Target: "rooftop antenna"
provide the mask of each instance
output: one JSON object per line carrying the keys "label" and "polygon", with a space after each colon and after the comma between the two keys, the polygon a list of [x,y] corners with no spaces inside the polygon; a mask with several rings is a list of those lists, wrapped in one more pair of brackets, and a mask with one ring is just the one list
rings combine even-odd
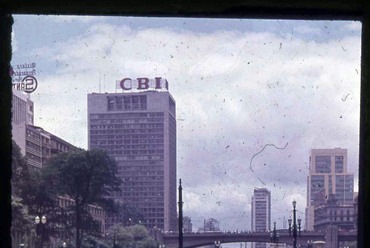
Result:
{"label": "rooftop antenna", "polygon": [[104,74],[104,93],[105,91],[105,78],[106,74]]}
{"label": "rooftop antenna", "polygon": [[99,70],[99,93],[101,93],[101,73]]}

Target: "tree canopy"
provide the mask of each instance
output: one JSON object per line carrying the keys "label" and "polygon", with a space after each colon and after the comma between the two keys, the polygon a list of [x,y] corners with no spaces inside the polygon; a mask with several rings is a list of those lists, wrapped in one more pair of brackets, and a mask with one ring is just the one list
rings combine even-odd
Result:
{"label": "tree canopy", "polygon": [[[121,181],[117,176],[117,166],[115,160],[109,157],[105,151],[99,150],[92,150],[86,151],[81,149],[66,153],[62,153],[50,159],[46,167],[43,172],[43,180],[48,187],[53,188],[58,195],[67,196],[74,201],[72,208],[73,216],[73,224],[75,231],[76,248],[80,248],[83,231],[92,232],[91,227],[95,225],[85,225],[85,222],[94,222],[87,208],[89,204],[104,206],[113,203],[106,197],[119,190]],[[85,227],[90,227],[87,231]]]}

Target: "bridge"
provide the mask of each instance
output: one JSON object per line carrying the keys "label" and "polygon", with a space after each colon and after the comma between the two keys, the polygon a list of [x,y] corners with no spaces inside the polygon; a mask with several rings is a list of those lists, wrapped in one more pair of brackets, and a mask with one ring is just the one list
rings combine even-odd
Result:
{"label": "bridge", "polygon": [[[270,232],[203,232],[199,233],[183,233],[183,248],[190,248],[208,245],[214,245],[214,241],[220,241],[221,243],[256,242],[270,243]],[[307,241],[326,241],[326,248],[337,248],[340,241],[357,241],[357,231],[342,231],[334,226],[328,228],[324,231],[316,232],[301,231],[301,235],[297,239],[297,244],[303,247],[307,247]],[[178,233],[165,233],[158,231],[154,234],[154,238],[160,243],[164,245],[168,248],[178,248]],[[279,243],[293,244],[293,238],[287,230],[276,230],[279,234]]]}

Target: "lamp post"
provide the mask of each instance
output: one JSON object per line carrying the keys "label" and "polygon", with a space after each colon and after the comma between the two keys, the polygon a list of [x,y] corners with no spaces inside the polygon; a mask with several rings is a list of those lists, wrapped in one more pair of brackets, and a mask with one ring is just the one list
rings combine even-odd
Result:
{"label": "lamp post", "polygon": [[274,222],[274,228],[272,233],[270,233],[270,239],[271,243],[275,243],[278,244],[279,242],[279,234],[277,233],[276,226],[276,222]]}
{"label": "lamp post", "polygon": [[[291,231],[293,231],[293,248],[297,248],[297,229],[298,229],[298,236],[301,236],[301,220],[302,219],[298,218],[298,227],[297,226],[296,211],[296,205],[297,203],[294,199],[293,204],[293,223],[291,219],[288,219],[289,229],[289,236],[291,236]],[[293,224],[293,226],[291,225]],[[294,230],[291,230],[292,229]]]}
{"label": "lamp post", "polygon": [[37,238],[37,243],[39,243],[38,241],[40,241],[40,234],[41,232],[41,237],[40,248],[44,247],[43,246],[44,234],[45,225],[47,221],[46,217],[44,216],[41,217],[41,220],[39,216],[36,216],[35,218],[36,230]]}
{"label": "lamp post", "polygon": [[215,248],[220,248],[221,244],[221,241],[217,241],[213,242],[215,243]]}
{"label": "lamp post", "polygon": [[307,248],[312,248],[313,246],[313,241],[311,240],[307,240]]}
{"label": "lamp post", "polygon": [[62,247],[64,248],[68,247],[67,246],[66,242],[63,242]]}

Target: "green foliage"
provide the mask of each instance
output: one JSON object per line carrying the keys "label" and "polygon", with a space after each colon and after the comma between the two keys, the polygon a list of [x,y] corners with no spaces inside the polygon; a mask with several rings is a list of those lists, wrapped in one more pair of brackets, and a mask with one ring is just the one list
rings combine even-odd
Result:
{"label": "green foliage", "polygon": [[125,227],[121,225],[116,225],[109,229],[108,234],[109,232],[108,239],[111,248],[113,246],[114,238],[117,247],[124,248],[154,248],[158,247],[157,241],[154,241],[147,229],[142,225],[137,225],[129,226]]}
{"label": "green foliage", "polygon": [[109,218],[113,218],[118,220],[125,225],[139,224],[144,218],[142,212],[136,206],[124,203],[125,204],[119,203],[115,203],[112,208],[111,211],[107,212],[108,219]]}
{"label": "green foliage", "polygon": [[13,141],[12,144],[12,174],[11,181],[12,187],[11,196],[12,218],[11,232],[13,236],[15,236],[15,232],[22,233],[23,236],[34,231],[33,216],[31,215],[29,207],[24,200],[28,189],[28,185],[31,183],[31,178],[25,158],[22,156],[21,151],[18,145]]}
{"label": "green foliage", "polygon": [[67,153],[63,153],[49,160],[48,166],[45,170],[45,174],[49,181],[57,190],[61,194],[65,194],[76,200],[77,204],[95,203],[100,202],[103,196],[109,195],[114,191],[119,189],[120,179],[116,176],[117,168],[115,161],[107,155],[105,151],[99,150],[83,151],[85,150],[78,150]]}
{"label": "green foliage", "polygon": [[12,142],[12,175],[11,179],[12,191],[12,195],[15,195],[20,197],[24,195],[24,192],[27,188],[31,181],[31,177],[26,160],[21,153],[20,147],[13,141]]}
{"label": "green foliage", "polygon": [[99,150],[94,150],[86,151],[81,149],[72,151],[67,153],[62,153],[50,159],[47,166],[43,171],[43,177],[42,181],[58,195],[66,195],[74,201],[74,205],[69,210],[69,214],[72,219],[70,223],[73,227],[75,231],[75,243],[77,248],[81,247],[81,243],[84,233],[87,234],[97,235],[99,231],[99,225],[93,219],[87,208],[89,204],[99,205],[104,207],[112,202],[103,197],[111,194],[115,191],[119,190],[120,180],[117,176],[117,167],[114,159],[110,158],[105,151]]}
{"label": "green foliage", "polygon": [[21,198],[14,195],[13,194],[11,198],[12,214],[12,228],[11,226],[12,231],[21,231],[19,232],[25,233],[30,230],[34,229],[33,221],[33,217],[29,213],[28,207],[23,204]]}

